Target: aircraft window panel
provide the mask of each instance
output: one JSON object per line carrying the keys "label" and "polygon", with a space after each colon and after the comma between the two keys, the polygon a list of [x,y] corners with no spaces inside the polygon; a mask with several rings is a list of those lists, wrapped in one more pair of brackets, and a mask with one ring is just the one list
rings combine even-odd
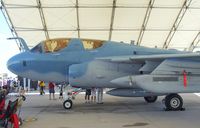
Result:
{"label": "aircraft window panel", "polygon": [[98,48],[102,46],[104,42],[105,41],[99,40],[82,40],[83,45],[86,50],[90,50]]}
{"label": "aircraft window panel", "polygon": [[[57,39],[54,39],[46,40],[42,42],[33,48],[32,49],[31,51],[33,52],[44,53],[42,52],[46,53],[51,52],[49,53],[54,52],[56,52],[67,47],[71,39],[69,38],[61,38]],[[83,39],[82,41],[84,48],[84,49],[89,50],[95,49],[101,47],[105,41],[101,40],[95,40],[87,39]]]}
{"label": "aircraft window panel", "polygon": [[70,40],[71,39],[55,39],[51,40],[48,40],[44,42],[44,46],[45,52],[55,52],[60,51],[60,50],[65,48],[65,46],[66,48],[68,44]]}

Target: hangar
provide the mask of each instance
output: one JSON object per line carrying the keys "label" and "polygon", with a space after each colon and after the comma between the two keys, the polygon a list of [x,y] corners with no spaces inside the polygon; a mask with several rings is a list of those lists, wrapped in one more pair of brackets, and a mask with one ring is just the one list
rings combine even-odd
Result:
{"label": "hangar", "polygon": [[118,41],[122,41],[128,43],[133,42],[138,45],[153,47],[184,50],[191,51],[199,46],[200,14],[200,2],[197,0],[169,0],[167,1],[159,0],[95,0],[91,1],[87,0],[60,0],[56,1],[50,0],[51,1],[43,0],[21,0],[20,2],[13,0],[1,0],[2,5],[1,10],[3,13],[14,36],[24,37],[30,47],[36,45],[39,41],[51,38],[60,37],[71,37],[82,38],[97,39]]}
{"label": "hangar", "polygon": [[[63,37],[69,37],[106,40],[110,40],[128,43],[133,43],[137,45],[151,47],[167,49],[175,49],[187,51],[194,51],[198,50],[199,44],[199,18],[199,10],[200,2],[197,0],[171,0],[167,1],[157,0],[112,0],[108,1],[104,0],[97,0],[93,1],[85,0],[57,0],[59,1],[33,0],[28,1],[24,0],[19,2],[14,0],[1,0],[1,9],[14,37],[22,37],[28,42],[28,46],[32,47],[42,40]],[[191,94],[187,94],[182,96],[186,99],[185,106],[189,106],[193,109],[188,111],[188,113],[180,113],[184,118],[176,118],[178,113],[179,112],[169,113],[167,116],[162,110],[158,111],[157,105],[148,105],[134,99],[134,103],[130,97],[128,100],[118,99],[112,99],[112,97],[107,97],[108,101],[105,105],[99,106],[98,105],[82,104],[81,98],[80,96],[76,107],[71,111],[64,111],[59,108],[59,102],[54,103],[50,102],[45,99],[40,97],[36,97],[37,101],[33,101],[34,97],[30,97],[35,104],[30,101],[26,105],[26,111],[34,111],[35,117],[45,120],[32,123],[26,123],[26,127],[34,127],[41,124],[44,127],[83,127],[125,127],[144,126],[149,125],[149,127],[174,127],[174,125],[181,128],[191,126],[198,127],[199,125],[198,117],[199,111],[199,102],[196,95]],[[49,114],[60,117],[56,119],[50,117],[46,118]],[[178,78],[172,78],[171,76],[170,81],[177,81]],[[86,112],[90,120],[85,119],[82,115],[86,116]],[[186,79],[186,73],[184,70],[183,75],[183,79]],[[75,120],[77,117],[81,120],[78,124]],[[25,68],[27,65],[26,61],[22,61]],[[155,81],[164,80],[156,77]],[[171,105],[177,104],[176,100]],[[67,46],[68,38],[67,38],[65,43]],[[64,113],[69,115],[62,115],[59,113]],[[46,52],[52,51],[48,48]],[[115,118],[117,114],[120,118]],[[185,80],[184,82],[184,87],[186,87]],[[192,103],[188,101],[192,99]],[[45,105],[40,103],[40,102],[47,104]],[[41,113],[37,113],[38,109]],[[49,122],[53,122],[57,122],[52,124]],[[187,114],[188,118],[184,115]],[[66,120],[68,121],[66,125]]]}

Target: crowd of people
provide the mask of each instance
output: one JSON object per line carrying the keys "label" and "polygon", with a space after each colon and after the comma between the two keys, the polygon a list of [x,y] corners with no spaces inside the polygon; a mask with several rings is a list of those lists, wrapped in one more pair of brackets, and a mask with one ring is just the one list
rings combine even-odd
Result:
{"label": "crowd of people", "polygon": [[20,84],[19,80],[13,78],[12,80],[12,78],[8,78],[8,79],[3,80],[3,85],[1,82],[2,87],[1,85],[1,89],[5,89],[7,92],[7,93],[11,92],[18,91],[18,89],[20,85]]}
{"label": "crowd of people", "polygon": [[[53,82],[47,82],[49,83],[42,81],[38,81],[39,94],[41,95],[45,95],[45,89],[48,89],[49,95],[49,100],[54,100],[56,99],[55,94],[55,90],[56,86],[58,89],[57,89],[59,93],[59,97],[57,98],[62,99],[63,99],[63,95],[64,89],[67,86],[63,86],[66,84],[64,83],[57,84]],[[26,92],[23,87],[20,83],[20,81],[16,80],[8,80],[6,84],[4,84],[4,86],[2,88],[7,90],[7,92],[10,92],[10,90],[15,90],[15,92],[19,92],[19,94],[22,93]],[[93,87],[94,88],[91,88],[85,89],[85,103],[95,103],[96,101],[96,99],[97,89]]]}
{"label": "crowd of people", "polygon": [[[57,99],[55,97],[55,88],[58,87],[59,89],[59,97],[57,98],[62,99],[63,99],[63,92],[64,88],[66,89],[71,85],[67,86],[63,86],[66,84],[64,83],[58,84],[58,85],[52,82],[50,82],[48,83],[49,95],[49,100],[53,100]],[[97,89],[93,87],[94,88],[91,88],[85,89],[85,103],[96,103],[96,101]],[[44,95],[45,93],[44,91],[45,87],[45,83],[44,81],[40,81],[38,84],[40,88],[40,95]],[[72,90],[68,89],[69,92],[67,92],[70,96],[73,92],[70,92]]]}

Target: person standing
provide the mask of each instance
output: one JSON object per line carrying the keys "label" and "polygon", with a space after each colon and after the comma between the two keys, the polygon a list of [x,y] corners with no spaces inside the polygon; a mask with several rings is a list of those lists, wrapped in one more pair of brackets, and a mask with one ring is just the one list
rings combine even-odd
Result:
{"label": "person standing", "polygon": [[86,89],[85,98],[85,102],[88,103],[90,102],[91,89]]}
{"label": "person standing", "polygon": [[91,102],[96,102],[96,88],[93,87],[91,90]]}
{"label": "person standing", "polygon": [[51,93],[53,96],[53,100],[55,100],[55,84],[51,82],[49,82],[49,100],[51,100]]}
{"label": "person standing", "polygon": [[45,94],[44,89],[45,85],[44,81],[40,81],[39,83],[40,91],[40,95],[41,95]]}

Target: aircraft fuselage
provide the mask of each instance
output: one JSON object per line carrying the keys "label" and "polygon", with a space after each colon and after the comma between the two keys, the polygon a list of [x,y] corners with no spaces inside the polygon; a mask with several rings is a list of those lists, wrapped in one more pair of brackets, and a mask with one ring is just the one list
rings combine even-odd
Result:
{"label": "aircraft fuselage", "polygon": [[128,75],[139,74],[139,68],[141,68],[142,64],[117,63],[103,62],[96,60],[96,58],[103,57],[112,56],[135,55],[163,54],[169,53],[177,53],[177,51],[172,51],[156,49],[146,48],[128,44],[108,41],[102,47],[92,50],[78,50],[74,49],[72,50],[67,48],[59,52],[47,53],[36,53],[29,51],[22,52],[15,56],[10,59],[7,64],[9,70],[18,75],[23,77],[28,78],[35,80],[51,81],[56,82],[81,82],[79,86],[93,86],[114,87],[118,86],[110,82],[112,79]]}

